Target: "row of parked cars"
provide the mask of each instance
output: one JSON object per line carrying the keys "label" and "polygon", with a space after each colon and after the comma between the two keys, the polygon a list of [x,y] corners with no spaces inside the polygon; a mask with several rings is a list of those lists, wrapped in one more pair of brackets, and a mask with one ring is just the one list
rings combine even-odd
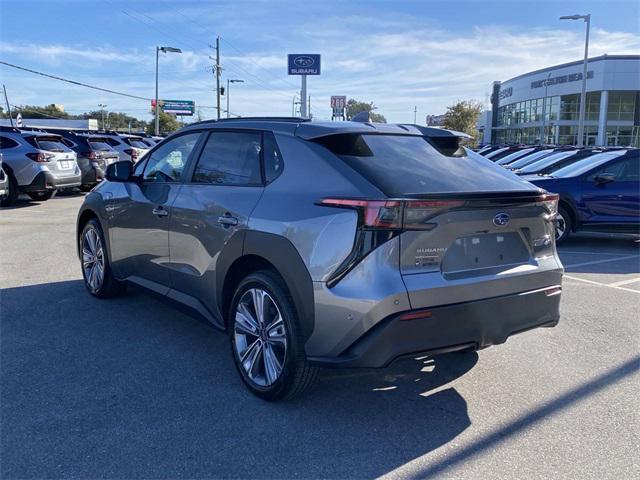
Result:
{"label": "row of parked cars", "polygon": [[475,152],[520,176],[524,179],[546,190],[560,194],[556,226],[556,242],[563,242],[573,232],[582,230],[615,233],[640,233],[640,150],[636,148],[610,147],[584,147],[543,145],[539,146],[511,145],[488,145]]}
{"label": "row of parked cars", "polygon": [[125,134],[112,131],[92,131],[30,128],[26,127],[18,128],[0,126],[0,154],[1,158],[0,190],[1,206],[9,206],[15,203],[20,193],[25,193],[34,200],[41,201],[51,198],[57,190],[78,188],[87,192],[103,179],[107,165],[122,160],[130,160],[135,163],[153,146],[163,137],[154,137],[143,133],[137,134]]}

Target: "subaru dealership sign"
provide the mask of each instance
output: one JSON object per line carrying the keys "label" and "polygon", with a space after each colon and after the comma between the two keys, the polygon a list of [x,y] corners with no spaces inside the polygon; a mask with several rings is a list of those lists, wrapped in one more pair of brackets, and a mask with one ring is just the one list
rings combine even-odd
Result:
{"label": "subaru dealership sign", "polygon": [[320,75],[321,71],[321,54],[288,54],[288,75]]}

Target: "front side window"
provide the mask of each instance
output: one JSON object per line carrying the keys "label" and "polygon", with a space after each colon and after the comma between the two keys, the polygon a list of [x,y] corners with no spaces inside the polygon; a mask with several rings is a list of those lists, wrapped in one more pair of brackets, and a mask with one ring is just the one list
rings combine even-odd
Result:
{"label": "front side window", "polygon": [[260,164],[261,146],[261,134],[252,132],[212,132],[207,140],[195,169],[192,181],[196,183],[204,183],[220,185],[262,185]]}
{"label": "front side window", "polygon": [[152,152],[147,161],[143,178],[146,181],[163,182],[175,182],[179,181],[188,159],[195,146],[200,135],[200,131],[182,135],[167,142]]}

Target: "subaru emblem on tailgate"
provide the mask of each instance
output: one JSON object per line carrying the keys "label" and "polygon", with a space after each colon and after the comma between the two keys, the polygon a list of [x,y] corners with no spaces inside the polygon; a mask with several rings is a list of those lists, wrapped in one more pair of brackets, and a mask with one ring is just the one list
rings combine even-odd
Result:
{"label": "subaru emblem on tailgate", "polygon": [[504,226],[508,224],[510,218],[508,214],[504,213],[498,213],[493,219],[493,223],[497,226]]}

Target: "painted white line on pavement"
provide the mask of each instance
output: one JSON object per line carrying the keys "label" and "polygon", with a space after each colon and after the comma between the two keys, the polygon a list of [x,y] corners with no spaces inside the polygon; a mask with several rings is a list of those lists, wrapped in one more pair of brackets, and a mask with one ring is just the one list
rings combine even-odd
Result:
{"label": "painted white line on pavement", "polygon": [[640,263],[640,255],[629,255],[626,256],[615,258],[597,260],[566,265],[565,264],[565,268],[569,268],[576,267],[592,265],[604,263],[614,262],[631,259],[637,259]]}
{"label": "painted white line on pavement", "polygon": [[619,290],[631,292],[638,294],[640,294],[640,291],[622,287],[614,286],[607,284],[590,280],[584,279],[577,277],[570,276],[565,274],[563,277],[569,279],[577,281],[591,284],[604,287],[607,287]]}
{"label": "painted white line on pavement", "polygon": [[561,254],[574,254],[595,255],[603,255],[620,256],[625,255],[624,253],[602,252],[577,251],[572,251],[560,250],[559,248],[558,253]]}
{"label": "painted white line on pavement", "polygon": [[636,277],[638,278],[629,279],[621,281],[608,284],[609,286],[616,287],[633,283],[640,282],[640,277]]}

